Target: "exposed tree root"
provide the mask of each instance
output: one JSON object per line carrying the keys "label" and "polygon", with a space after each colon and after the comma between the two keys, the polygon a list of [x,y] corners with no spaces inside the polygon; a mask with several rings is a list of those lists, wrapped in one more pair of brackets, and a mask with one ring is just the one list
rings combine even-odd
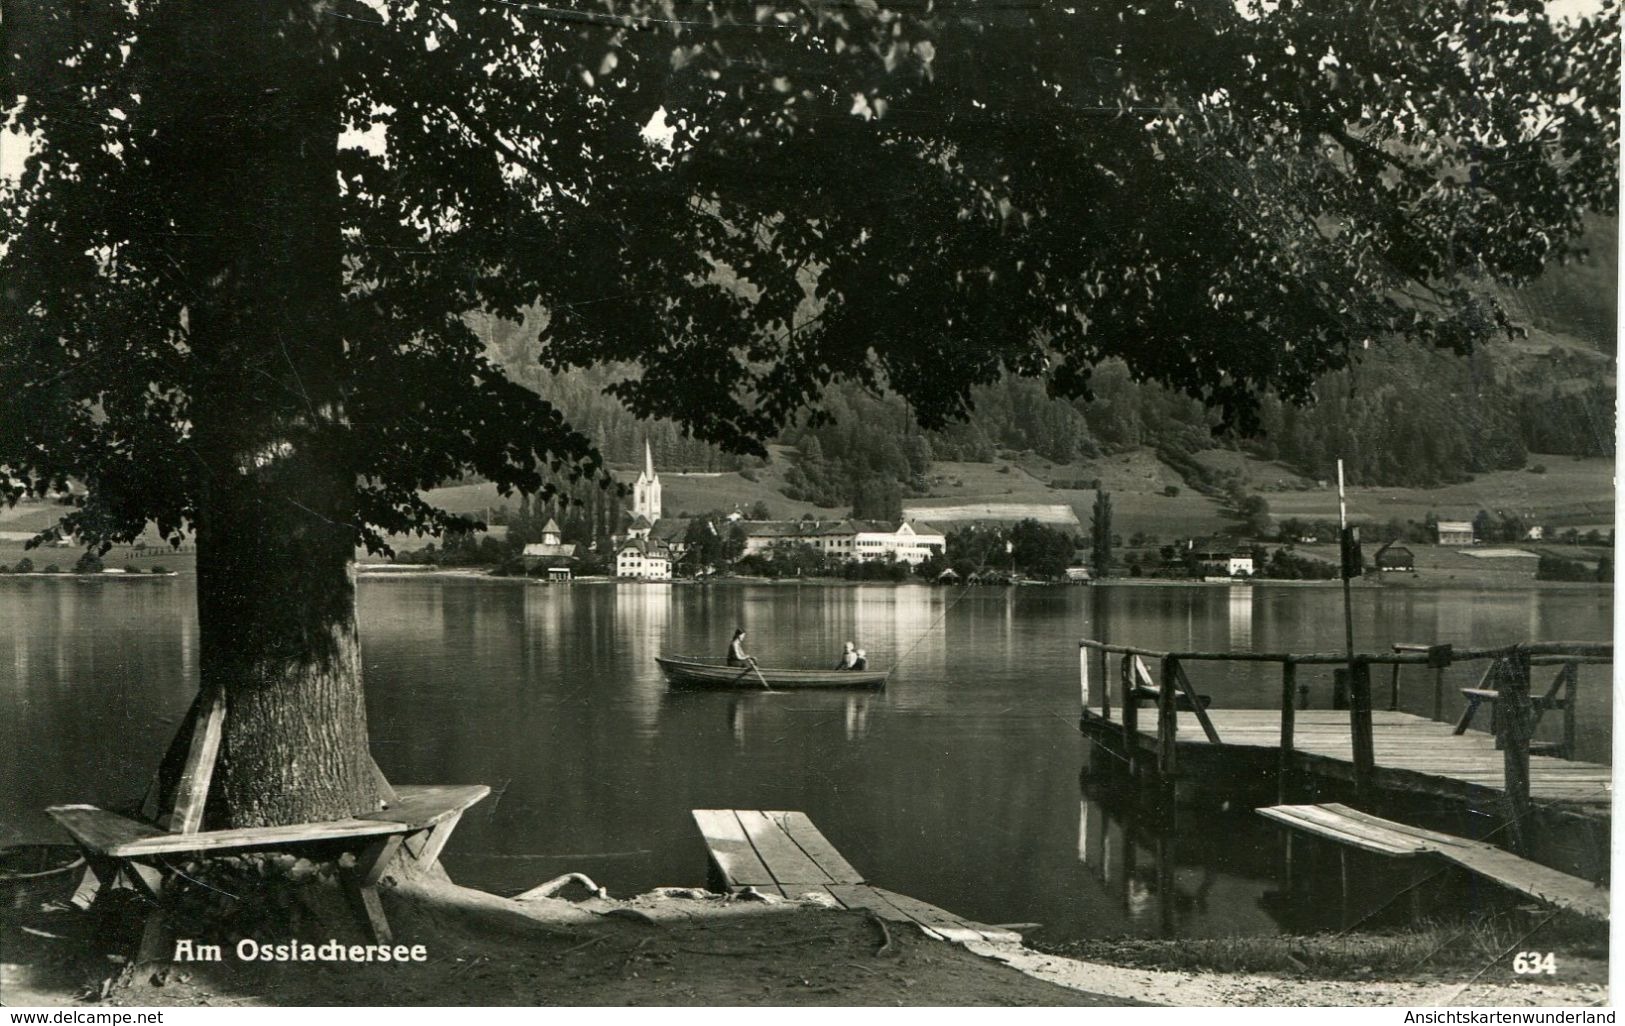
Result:
{"label": "exposed tree root", "polygon": [[875,958],[884,956],[893,950],[893,943],[891,933],[884,920],[870,910],[868,916],[869,920],[878,927],[883,939],[883,944],[874,952]]}
{"label": "exposed tree root", "polygon": [[597,897],[604,898],[608,897],[606,889],[600,887],[589,877],[584,874],[571,872],[557,877],[515,896],[513,900],[523,901],[532,899],[553,897],[570,883],[575,882],[580,884]]}

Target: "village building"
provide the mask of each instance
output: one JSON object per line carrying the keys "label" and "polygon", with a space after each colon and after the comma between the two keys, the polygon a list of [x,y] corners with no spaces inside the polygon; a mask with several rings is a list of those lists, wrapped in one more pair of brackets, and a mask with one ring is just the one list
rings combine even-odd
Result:
{"label": "village building", "polygon": [[745,536],[744,555],[760,554],[779,546],[807,545],[828,557],[845,561],[864,562],[891,560],[916,565],[946,551],[946,539],[941,531],[927,525],[905,520],[895,526],[888,522],[847,519],[833,521],[742,521],[740,526]]}
{"label": "village building", "polygon": [[1476,543],[1472,521],[1445,521],[1441,520],[1436,523],[1436,540],[1439,545],[1451,545],[1468,546]]}
{"label": "village building", "polygon": [[1379,548],[1373,556],[1373,564],[1379,572],[1410,572],[1415,570],[1414,554],[1411,549],[1391,540]]}
{"label": "village building", "polygon": [[634,515],[626,530],[625,536],[630,538],[649,539],[655,523],[644,515],[640,513]]}
{"label": "village building", "polygon": [[860,527],[853,539],[853,552],[859,561],[885,560],[895,556],[897,561],[915,565],[946,552],[946,537],[940,530],[904,519],[895,529],[883,522],[852,521]]}
{"label": "village building", "polygon": [[744,536],[743,556],[762,554],[775,547],[812,543],[805,523],[792,521],[737,521]]}
{"label": "village building", "polygon": [[566,544],[562,542],[561,530],[555,519],[550,518],[542,528],[542,541],[526,544],[521,552],[521,561],[527,573],[533,572],[536,568],[546,566],[550,579],[569,579],[571,571],[569,564],[577,558],[579,548],[574,544]]}
{"label": "village building", "polygon": [[1224,576],[1250,576],[1256,573],[1254,559],[1250,552],[1240,551],[1221,541],[1209,539],[1201,542],[1191,542],[1189,546],[1192,557],[1207,573]]}
{"label": "village building", "polygon": [[[744,534],[743,556],[758,555],[778,547],[807,545],[833,560],[864,562],[894,560],[914,566],[946,552],[946,537],[940,529],[908,518],[899,523],[842,518],[833,520],[750,520],[736,508],[726,519]],[[654,466],[651,447],[646,440],[644,464],[632,486],[633,500],[625,532],[616,538],[615,559],[617,576],[650,579],[669,579],[673,568],[688,551],[687,536],[692,519],[663,517],[661,483]]]}
{"label": "village building", "polygon": [[672,559],[670,551],[665,545],[642,538],[628,538],[616,548],[616,576],[622,578],[648,580],[670,580],[672,576]]}

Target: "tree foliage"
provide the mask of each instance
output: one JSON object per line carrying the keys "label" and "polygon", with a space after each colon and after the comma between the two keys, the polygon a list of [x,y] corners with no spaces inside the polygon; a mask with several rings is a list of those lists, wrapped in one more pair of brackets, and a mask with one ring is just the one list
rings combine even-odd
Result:
{"label": "tree foliage", "polygon": [[[976,3],[744,6],[718,2],[387,5],[301,0],[206,9],[174,0],[8,4],[4,107],[35,143],[20,180],[5,189],[0,328],[0,461],[11,498],[83,478],[92,489],[73,526],[87,537],[129,538],[151,517],[171,534],[193,521],[211,469],[195,444],[231,404],[235,459],[297,447],[340,466],[360,483],[349,526],[357,536],[457,521],[423,503],[421,490],[471,469],[506,488],[541,489],[552,476],[599,469],[590,441],[547,399],[506,379],[463,316],[471,309],[514,320],[538,303],[548,312],[541,358],[553,370],[617,361],[631,370],[613,388],[634,413],[688,423],[701,439],[749,452],[840,378],[898,391],[925,425],[942,426],[1006,370],[1041,377],[1052,394],[1086,395],[1094,366],[1121,355],[1135,380],[1158,380],[1249,424],[1267,386],[1294,400],[1368,341],[1400,336],[1462,350],[1506,324],[1475,281],[1522,282],[1567,253],[1584,209],[1613,209],[1618,35],[1612,9],[1564,28],[1534,0],[1279,4],[1079,3],[988,9]],[[331,228],[343,270],[327,292],[285,315],[288,345],[201,346],[198,315],[218,253],[298,217]],[[236,173],[256,158],[260,128],[289,117],[373,132],[382,147],[345,146],[316,206],[295,190],[260,198]],[[293,350],[307,325],[332,325],[344,347],[319,361]],[[217,29],[237,16],[254,19],[255,35]]]}
{"label": "tree foliage", "polygon": [[1091,561],[1096,576],[1107,576],[1111,573],[1113,540],[1112,525],[1112,504],[1110,494],[1104,491],[1097,491],[1091,515],[1090,531],[1091,551]]}

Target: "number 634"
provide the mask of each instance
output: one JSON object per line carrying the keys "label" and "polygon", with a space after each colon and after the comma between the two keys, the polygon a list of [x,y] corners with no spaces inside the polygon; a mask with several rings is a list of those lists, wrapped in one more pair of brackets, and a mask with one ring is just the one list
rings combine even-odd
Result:
{"label": "number 634", "polygon": [[1514,957],[1512,965],[1515,974],[1528,974],[1543,973],[1554,976],[1556,972],[1555,952],[1519,952]]}

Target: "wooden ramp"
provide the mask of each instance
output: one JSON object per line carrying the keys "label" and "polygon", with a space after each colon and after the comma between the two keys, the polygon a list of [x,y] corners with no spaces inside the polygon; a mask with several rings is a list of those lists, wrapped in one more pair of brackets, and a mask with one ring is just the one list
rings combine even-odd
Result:
{"label": "wooden ramp", "polygon": [[943,909],[870,884],[844,858],[803,813],[793,811],[704,809],[691,811],[707,846],[715,888],[731,892],[749,889],[788,898],[799,898],[809,894],[831,898],[843,908],[865,910],[884,920],[917,926],[930,937],[954,941],[1020,943],[1019,933],[969,921]]}
{"label": "wooden ramp", "polygon": [[[1502,792],[1504,781],[1504,757],[1490,734],[1471,732],[1455,736],[1452,724],[1398,711],[1372,711],[1375,762],[1379,782],[1399,790],[1439,794],[1458,793],[1469,787]],[[1530,761],[1530,798],[1534,803],[1558,805],[1593,815],[1609,815],[1612,797],[1612,769],[1608,766],[1531,754]],[[1352,775],[1353,757],[1349,712],[1334,710],[1299,710],[1295,712],[1294,750],[1298,758],[1345,765]],[[1218,736],[1217,745],[1278,750],[1280,743],[1280,712],[1272,709],[1210,709],[1206,712]],[[1211,745],[1193,712],[1178,715],[1178,745]],[[1156,725],[1155,715],[1142,715],[1138,731],[1140,747],[1154,750]],[[1091,711],[1084,719],[1100,719]]]}
{"label": "wooden ramp", "polygon": [[1389,857],[1441,857],[1495,883],[1557,908],[1601,921],[1609,920],[1610,891],[1604,888],[1527,860],[1489,844],[1424,829],[1370,815],[1336,803],[1317,805],[1283,805],[1256,810],[1262,815],[1284,825],[1321,838]]}

